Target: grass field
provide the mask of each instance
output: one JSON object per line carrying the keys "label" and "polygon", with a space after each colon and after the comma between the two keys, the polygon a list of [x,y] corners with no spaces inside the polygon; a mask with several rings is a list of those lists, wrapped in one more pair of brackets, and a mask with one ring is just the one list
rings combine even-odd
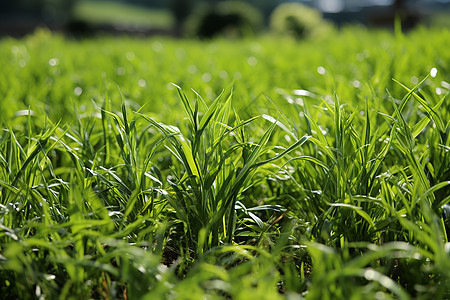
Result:
{"label": "grass field", "polygon": [[257,39],[198,41],[192,40],[107,38],[72,40],[41,30],[21,40],[7,39],[0,40],[0,117],[2,129],[0,136],[0,293],[4,299],[441,299],[450,299],[450,244],[448,240],[450,208],[450,108],[447,96],[450,89],[449,29],[417,29],[409,33],[374,31],[353,27],[321,40],[296,41],[263,37]]}

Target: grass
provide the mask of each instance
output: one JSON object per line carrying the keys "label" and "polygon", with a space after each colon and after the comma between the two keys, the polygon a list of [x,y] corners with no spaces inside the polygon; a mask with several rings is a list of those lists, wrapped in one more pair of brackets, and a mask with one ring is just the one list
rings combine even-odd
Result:
{"label": "grass", "polygon": [[0,94],[2,129],[0,140],[0,289],[4,298],[85,298],[126,299],[181,298],[241,299],[252,297],[267,299],[447,299],[450,295],[449,221],[443,212],[450,201],[450,114],[448,102],[450,56],[445,45],[450,36],[449,30],[420,28],[407,34],[348,28],[327,39],[301,42],[266,38],[238,41],[202,41],[161,39],[101,38],[73,41],[41,30],[23,40],[5,39],[0,42]]}

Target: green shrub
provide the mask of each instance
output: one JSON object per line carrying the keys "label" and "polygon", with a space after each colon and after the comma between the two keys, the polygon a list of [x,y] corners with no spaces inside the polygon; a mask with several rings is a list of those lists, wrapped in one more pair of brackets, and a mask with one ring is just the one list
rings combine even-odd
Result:
{"label": "green shrub", "polygon": [[285,3],[280,5],[275,9],[270,18],[270,29],[275,33],[283,35],[289,35],[297,39],[301,39],[320,36],[325,34],[330,31],[331,25],[322,18],[322,14],[317,10],[313,8],[297,3],[291,2],[293,3]]}
{"label": "green shrub", "polygon": [[196,10],[196,13],[193,13],[189,19],[187,25],[187,34],[190,36],[197,36],[201,38],[212,38],[216,36],[221,35],[228,37],[241,37],[247,35],[254,35],[261,27],[263,18],[261,12],[255,7],[247,3],[236,1],[224,1],[214,5],[205,5]]}

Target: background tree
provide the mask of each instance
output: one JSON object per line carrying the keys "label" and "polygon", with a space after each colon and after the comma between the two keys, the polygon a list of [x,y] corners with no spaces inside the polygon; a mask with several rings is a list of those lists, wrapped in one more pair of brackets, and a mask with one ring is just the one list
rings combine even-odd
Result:
{"label": "background tree", "polygon": [[184,22],[190,14],[192,10],[194,4],[194,0],[171,0],[169,4],[169,7],[175,19],[175,33],[177,36],[181,36]]}

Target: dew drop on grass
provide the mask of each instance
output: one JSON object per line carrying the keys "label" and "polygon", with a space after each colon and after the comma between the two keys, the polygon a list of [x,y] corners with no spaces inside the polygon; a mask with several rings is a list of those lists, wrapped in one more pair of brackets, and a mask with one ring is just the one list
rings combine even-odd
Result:
{"label": "dew drop on grass", "polygon": [[295,95],[301,96],[305,96],[312,97],[314,96],[314,94],[306,90],[300,89],[297,89],[293,90],[293,92]]}
{"label": "dew drop on grass", "polygon": [[76,96],[80,96],[81,95],[83,91],[81,87],[75,87],[74,92],[74,93]]}
{"label": "dew drop on grass", "polygon": [[20,111],[16,111],[14,115],[14,116],[18,117],[16,116],[21,116],[36,115],[36,113],[34,111],[30,110],[18,110]]}
{"label": "dew drop on grass", "polygon": [[59,64],[59,60],[56,58],[51,58],[48,62],[49,65],[51,66],[55,66]]}
{"label": "dew drop on grass", "polygon": [[296,98],[295,101],[296,99],[295,103],[300,106],[303,106],[304,104],[303,98]]}
{"label": "dew drop on grass", "polygon": [[380,291],[379,291],[375,293],[375,299],[378,300],[382,300],[386,299],[386,297],[384,293]]}
{"label": "dew drop on grass", "polygon": [[289,135],[285,135],[284,137],[288,143],[289,142],[291,141],[291,137],[290,139]]}
{"label": "dew drop on grass", "polygon": [[167,89],[170,90],[174,90],[175,88],[173,84],[171,83],[167,83],[166,86]]}
{"label": "dew drop on grass", "polygon": [[55,275],[51,274],[46,274],[45,273],[44,278],[49,281],[51,280],[53,280],[57,277]]}
{"label": "dew drop on grass", "polygon": [[195,74],[196,73],[198,69],[197,66],[193,65],[189,65],[188,68],[188,72],[192,74]]}
{"label": "dew drop on grass", "polygon": [[126,59],[130,61],[131,61],[135,58],[135,54],[132,52],[130,51],[126,53]]}
{"label": "dew drop on grass", "polygon": [[146,81],[144,79],[140,79],[139,81],[138,79],[138,85],[143,88],[146,86]]}
{"label": "dew drop on grass", "polygon": [[146,269],[143,265],[139,265],[141,266],[138,266],[138,269],[141,273],[146,274],[147,272],[146,273]]}
{"label": "dew drop on grass", "polygon": [[412,78],[410,79],[412,84],[416,85],[417,83],[418,85],[419,80],[416,76],[412,76],[414,77],[410,77]]}
{"label": "dew drop on grass", "polygon": [[117,67],[116,70],[116,74],[120,76],[123,76],[125,73],[125,68],[121,67]]}
{"label": "dew drop on grass", "polygon": [[433,78],[436,77],[436,76],[438,72],[439,71],[435,68],[432,68],[430,71],[431,78],[432,76]]}
{"label": "dew drop on grass", "polygon": [[324,67],[320,66],[317,68],[317,72],[322,75],[324,75],[326,73],[326,69]]}
{"label": "dew drop on grass", "polygon": [[227,79],[228,77],[228,73],[224,70],[223,70],[218,73],[220,74],[218,74],[221,79]]}
{"label": "dew drop on grass", "polygon": [[369,269],[365,271],[364,276],[366,279],[366,280],[370,281],[374,279],[376,275],[375,271],[370,269]]}
{"label": "dew drop on grass", "polygon": [[443,89],[439,88],[436,88],[435,91],[437,95],[441,95],[445,93],[444,92]]}
{"label": "dew drop on grass", "polygon": [[449,83],[445,81],[441,81],[441,86],[445,88],[450,90],[450,83]]}
{"label": "dew drop on grass", "polygon": [[210,80],[211,82],[212,76],[211,74],[207,72],[206,74],[205,72],[202,76],[202,80],[205,82],[209,82]]}
{"label": "dew drop on grass", "polygon": [[360,88],[361,86],[361,84],[358,80],[354,80],[352,83],[352,85],[356,88]]}
{"label": "dew drop on grass", "polygon": [[444,245],[444,249],[447,254],[450,255],[450,242],[448,242]]}
{"label": "dew drop on grass", "polygon": [[258,62],[256,58],[252,56],[253,57],[249,57],[247,60],[248,64],[251,66],[255,66],[257,63]]}
{"label": "dew drop on grass", "polygon": [[288,102],[289,104],[293,104],[294,102],[293,98],[291,96],[287,95],[284,96],[284,97]]}

